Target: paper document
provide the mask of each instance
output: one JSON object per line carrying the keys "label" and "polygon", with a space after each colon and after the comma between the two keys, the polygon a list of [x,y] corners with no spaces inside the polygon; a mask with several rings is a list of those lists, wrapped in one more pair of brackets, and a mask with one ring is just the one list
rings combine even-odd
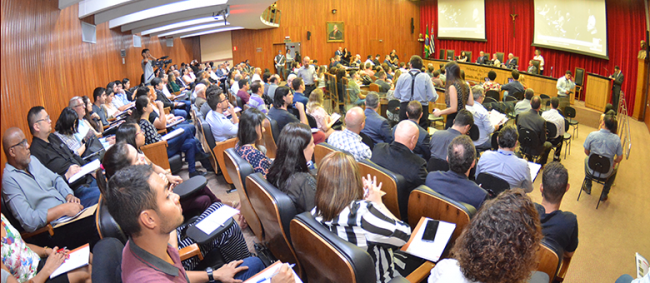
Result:
{"label": "paper document", "polygon": [[99,167],[100,169],[100,160],[97,159],[81,167],[81,170],[70,178],[68,181],[69,185],[73,183],[82,177],[90,173],[95,172]]}
{"label": "paper document", "polygon": [[174,120],[176,121],[170,123],[166,125],[167,128],[175,126],[185,121],[185,119],[181,117],[178,118],[180,119]]}
{"label": "paper document", "polygon": [[494,110],[490,110],[488,117],[489,115],[490,124],[494,126],[496,126],[500,124],[505,124],[508,120],[507,116],[504,114]]}
{"label": "paper document", "polygon": [[314,133],[316,133],[320,130],[317,128],[311,128],[312,135]]}
{"label": "paper document", "polygon": [[75,215],[71,217],[69,216],[64,216],[59,218],[55,220],[50,223],[53,227],[53,228],[57,228],[66,224],[71,223],[80,219],[93,215],[97,207],[97,203],[95,205],[87,207],[79,212]]}
{"label": "paper document", "polygon": [[238,112],[242,111],[242,108],[238,107],[235,107],[234,110],[235,113]]}
{"label": "paper document", "polygon": [[409,241],[407,249],[405,251],[410,254],[436,263],[440,258],[446,247],[456,227],[456,224],[443,221],[433,220],[439,222],[433,242],[427,241],[423,241],[422,238],[425,230],[426,224],[431,219],[422,217],[420,221]]}
{"label": "paper document", "polygon": [[340,119],[341,115],[335,112],[330,115],[331,117],[331,121],[334,122]]}
{"label": "paper document", "polygon": [[638,253],[636,253],[636,258],[635,256],[637,268],[637,278],[641,278],[647,274],[649,270],[650,266],[650,265],[647,259],[646,259]]}
{"label": "paper document", "polygon": [[206,234],[209,235],[215,230],[221,226],[225,224],[226,221],[235,215],[239,213],[239,210],[238,210],[226,205],[224,205],[218,209],[198,223],[195,226]]}
{"label": "paper document", "polygon": [[542,166],[542,165],[528,161],[529,169],[530,169],[531,179],[534,182]]}
{"label": "paper document", "polygon": [[86,244],[72,251],[68,254],[69,258],[65,260],[63,264],[56,269],[50,276],[50,279],[62,274],[84,266],[89,265],[89,260],[90,248],[88,244]]}
{"label": "paper document", "polygon": [[[268,267],[247,280],[243,283],[270,283],[272,277],[276,275],[283,263],[279,261],[277,261]],[[300,278],[292,268],[292,272],[294,273],[294,278],[296,283],[302,283]]]}
{"label": "paper document", "polygon": [[180,134],[184,133],[184,129],[180,128],[179,128],[175,130],[166,134],[167,135],[162,136],[162,140],[168,141],[169,140],[175,137],[180,135]]}

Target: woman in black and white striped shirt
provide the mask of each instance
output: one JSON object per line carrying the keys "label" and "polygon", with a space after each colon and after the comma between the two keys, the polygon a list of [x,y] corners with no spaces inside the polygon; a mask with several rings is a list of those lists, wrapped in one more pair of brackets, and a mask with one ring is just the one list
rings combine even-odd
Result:
{"label": "woman in black and white striped shirt", "polygon": [[381,199],[381,184],[372,181],[369,175],[367,179],[361,177],[358,165],[352,156],[341,152],[332,152],[324,158],[319,166],[315,199],[315,207],[311,212],[318,221],[345,240],[367,250],[375,263],[377,278],[377,282],[389,282],[392,278],[400,276],[401,269],[395,264],[394,251],[406,243],[410,239],[411,229],[408,224],[399,220],[386,208]]}

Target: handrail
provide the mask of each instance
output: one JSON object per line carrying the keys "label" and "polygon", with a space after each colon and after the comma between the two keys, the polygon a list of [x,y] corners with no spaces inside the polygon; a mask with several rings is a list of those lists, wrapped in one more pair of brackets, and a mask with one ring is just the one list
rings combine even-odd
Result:
{"label": "handrail", "polygon": [[627,160],[630,154],[632,145],[631,140],[631,136],[629,126],[629,117],[628,112],[626,106],[625,94],[622,90],[620,93],[618,109],[618,126],[617,130],[618,134],[621,139],[621,143],[624,150],[624,155]]}

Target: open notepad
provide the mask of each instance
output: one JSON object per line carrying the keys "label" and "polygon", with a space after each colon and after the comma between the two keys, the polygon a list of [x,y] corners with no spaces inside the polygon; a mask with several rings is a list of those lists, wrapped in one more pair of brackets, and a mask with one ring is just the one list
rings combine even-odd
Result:
{"label": "open notepad", "polygon": [[184,133],[184,129],[180,128],[178,128],[173,131],[168,133],[165,135],[161,137],[161,139],[167,141],[175,137],[180,135],[180,134]]}
{"label": "open notepad", "polygon": [[87,164],[83,166],[82,166],[80,171],[72,176],[68,181],[71,185],[73,183],[82,177],[90,173],[95,172],[99,167],[100,169],[100,161],[101,160],[97,159]]}
{"label": "open notepad", "polygon": [[89,260],[90,248],[88,244],[86,244],[78,248],[69,252],[69,258],[65,260],[63,264],[56,269],[50,276],[50,280],[51,279],[62,274],[84,266],[89,265]]}
{"label": "open notepad", "polygon": [[[271,282],[271,278],[275,275],[276,275],[283,263],[279,261],[276,261],[276,262],[247,280],[243,282],[246,283],[266,283]],[[292,270],[294,274],[294,278],[296,283],[302,283],[302,282],[299,276]]]}
{"label": "open notepad", "polygon": [[54,229],[55,228],[62,226],[93,215],[97,207],[97,203],[95,205],[87,207],[79,212],[75,215],[70,217],[71,216],[64,216],[50,222]]}
{"label": "open notepad", "polygon": [[490,112],[489,110],[489,117],[490,123],[492,126],[496,126],[501,124],[505,124],[506,123],[508,119],[506,115],[495,110],[491,110]]}
{"label": "open notepad", "polygon": [[215,211],[195,225],[196,227],[208,235],[209,235],[215,230],[221,226],[225,224],[225,222],[235,215],[239,213],[239,210],[238,210],[226,205],[224,205]]}
{"label": "open notepad", "polygon": [[[422,217],[418,223],[409,240],[402,248],[401,250],[410,254],[436,263],[440,258],[446,247],[456,227],[456,224],[442,221],[434,220],[430,218]],[[438,223],[437,229],[435,232],[435,237],[433,241],[422,240],[428,221],[437,221]]]}
{"label": "open notepad", "polygon": [[528,161],[529,169],[530,169],[531,179],[534,182],[542,166],[542,165],[532,162]]}

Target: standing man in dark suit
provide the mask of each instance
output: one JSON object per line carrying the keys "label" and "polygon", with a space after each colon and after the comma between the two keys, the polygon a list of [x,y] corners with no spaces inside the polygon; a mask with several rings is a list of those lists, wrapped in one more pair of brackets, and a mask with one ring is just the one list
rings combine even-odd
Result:
{"label": "standing man in dark suit", "polygon": [[614,79],[612,89],[612,104],[614,107],[614,111],[618,111],[619,98],[620,96],[621,86],[624,80],[624,76],[621,71],[618,65],[616,67],[615,65],[615,70],[614,74],[610,75],[610,78]]}
{"label": "standing man in dark suit", "polygon": [[478,64],[486,65],[489,60],[490,59],[486,56],[485,55],[483,51],[480,51],[479,55],[476,62]]}
{"label": "standing man in dark suit", "polygon": [[371,161],[384,168],[403,176],[406,182],[405,187],[398,191],[398,201],[400,209],[400,214],[402,219],[407,219],[407,211],[408,199],[411,191],[417,187],[425,183],[427,175],[426,164],[425,160],[413,153],[418,140],[419,132],[418,128],[412,121],[402,121],[397,126],[395,133],[395,139],[391,144],[385,143],[375,145],[372,155]]}
{"label": "standing man in dark suit", "polygon": [[541,99],[538,95],[532,98],[530,105],[532,109],[526,112],[520,113],[517,122],[517,128],[520,133],[522,129],[527,129],[533,131],[538,138],[539,148],[531,148],[530,151],[535,154],[540,154],[540,158],[538,164],[544,165],[547,161],[548,156],[552,147],[551,143],[546,141],[546,120],[540,116],[539,112],[541,105]]}

